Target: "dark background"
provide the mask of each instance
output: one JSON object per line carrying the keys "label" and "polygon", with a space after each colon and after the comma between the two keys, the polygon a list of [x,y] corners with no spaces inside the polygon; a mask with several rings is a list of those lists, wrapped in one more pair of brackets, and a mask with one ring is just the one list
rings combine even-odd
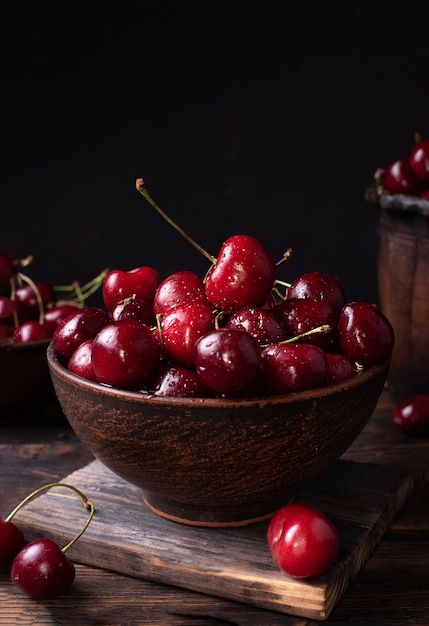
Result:
{"label": "dark background", "polygon": [[277,257],[290,245],[295,249],[294,259],[281,271],[285,280],[312,269],[336,273],[344,282],[351,299],[376,299],[376,214],[362,199],[374,169],[411,148],[414,130],[429,132],[429,58],[427,2],[408,2],[374,6],[304,2],[212,2],[182,1],[81,3],[68,0],[54,5],[18,3],[1,9],[1,117],[3,162],[0,192],[1,207],[0,248],[13,248],[36,255],[32,276],[59,282],[90,278],[105,266],[129,269],[137,265],[152,264],[163,274],[185,268],[205,272],[207,262],[154,214],[134,190],[134,177],[144,175],[156,200],[214,255],[227,235],[238,233],[254,234],[266,242]]}

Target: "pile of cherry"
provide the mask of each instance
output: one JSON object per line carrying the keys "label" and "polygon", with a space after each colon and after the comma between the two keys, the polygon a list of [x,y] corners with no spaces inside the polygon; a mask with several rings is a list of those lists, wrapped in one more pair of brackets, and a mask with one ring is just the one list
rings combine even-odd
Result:
{"label": "pile of cherry", "polygon": [[375,176],[377,185],[380,191],[386,190],[392,194],[402,194],[414,196],[420,196],[422,199],[429,200],[429,140],[422,140],[419,134],[416,132],[416,144],[409,154],[393,161],[383,169],[377,171]]}

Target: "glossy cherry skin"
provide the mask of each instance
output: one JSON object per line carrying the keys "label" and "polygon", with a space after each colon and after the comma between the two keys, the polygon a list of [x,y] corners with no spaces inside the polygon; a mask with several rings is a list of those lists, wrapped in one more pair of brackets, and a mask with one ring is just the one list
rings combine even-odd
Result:
{"label": "glossy cherry skin", "polygon": [[74,352],[69,361],[67,367],[70,371],[79,376],[88,380],[96,381],[96,379],[92,364],[92,348],[94,339],[90,339],[81,344]]}
{"label": "glossy cherry skin", "polygon": [[343,287],[336,277],[327,273],[317,272],[307,272],[296,279],[291,285],[287,293],[287,298],[307,299],[325,302],[331,305],[334,310],[339,312],[345,303],[345,295]]}
{"label": "glossy cherry skin", "polygon": [[383,184],[387,191],[393,194],[405,194],[412,195],[419,192],[421,186],[415,177],[412,169],[410,165],[410,161],[408,157],[403,157],[392,162],[386,167],[383,176]]}
{"label": "glossy cherry skin", "polygon": [[50,339],[52,335],[50,327],[35,321],[26,321],[13,332],[12,343],[17,344],[27,343],[49,339]]}
{"label": "glossy cherry skin", "polygon": [[164,279],[159,286],[155,295],[154,304],[154,310],[156,314],[166,314],[171,308],[191,302],[207,303],[207,299],[205,294],[203,280],[191,271],[181,271],[173,274]]}
{"label": "glossy cherry skin", "polygon": [[196,348],[195,345],[197,340],[214,328],[214,316],[211,307],[207,304],[195,302],[189,302],[186,304],[178,306],[170,310],[162,319],[162,330],[165,354],[172,362],[185,365],[193,365],[195,361]]}
{"label": "glossy cherry skin", "polygon": [[206,395],[196,373],[190,369],[178,366],[172,366],[160,373],[153,386],[154,391],[152,395],[159,397],[201,397]]}
{"label": "glossy cherry skin", "polygon": [[394,423],[404,432],[410,435],[417,436],[429,435],[429,393],[418,394],[408,397],[396,406],[394,413]]}
{"label": "glossy cherry skin", "polygon": [[263,349],[262,355],[264,364],[264,390],[269,393],[279,394],[300,391],[324,386],[326,382],[327,363],[324,352],[316,346],[308,344],[274,344]]}
{"label": "glossy cherry skin", "polygon": [[426,139],[419,142],[412,151],[409,158],[410,167],[415,178],[425,183],[429,183],[429,140]]}
{"label": "glossy cherry skin", "polygon": [[75,569],[72,563],[55,542],[47,538],[43,538],[31,542],[20,551],[13,561],[11,572],[11,580],[18,588],[32,598],[44,599],[58,596],[66,592],[73,583],[75,576]]}
{"label": "glossy cherry skin", "polygon": [[286,338],[286,333],[282,324],[270,310],[256,307],[245,307],[233,313],[227,324],[227,328],[240,330],[245,332],[254,338],[259,345],[274,343]]}
{"label": "glossy cherry skin", "polygon": [[142,324],[128,320],[124,320],[112,323],[101,330],[95,338],[92,348],[92,363],[95,376],[98,382],[120,388],[133,390],[141,388],[155,372],[159,364],[161,355],[159,346],[149,328]]}
{"label": "glossy cherry skin", "polygon": [[216,394],[223,394],[227,396],[241,395],[254,389],[261,377],[261,357],[259,348],[255,340],[249,335],[241,331],[232,329],[222,329],[211,332],[200,339],[196,345],[196,358],[195,363],[199,379],[205,389]]}
{"label": "glossy cherry skin", "polygon": [[59,356],[69,359],[78,347],[87,340],[94,338],[97,334],[109,321],[108,315],[104,310],[93,307],[88,307],[71,313],[61,322],[57,326],[53,336],[54,347]]}
{"label": "glossy cherry skin", "polygon": [[[34,290],[30,285],[25,285],[17,288],[15,298],[18,314],[20,320],[35,319],[39,318],[39,307]],[[36,281],[35,284],[39,291],[42,302],[44,307],[47,307],[55,302],[55,295],[51,285],[48,282]]]}
{"label": "glossy cherry skin", "polygon": [[419,194],[420,198],[424,199],[429,201],[429,190],[425,190]]}
{"label": "glossy cherry skin", "polygon": [[61,304],[53,307],[45,311],[44,320],[45,324],[49,327],[52,333],[53,334],[58,324],[68,316],[72,313],[76,312],[78,308],[77,305],[67,304]]}
{"label": "glossy cherry skin", "polygon": [[273,257],[259,241],[253,237],[246,235],[236,235],[227,239],[222,246],[215,264],[208,275],[205,286],[206,297],[218,309],[231,312],[243,307],[252,306],[262,306],[268,298],[274,283],[276,267]]}
{"label": "glossy cherry skin", "polygon": [[153,302],[148,302],[137,298],[132,300],[126,300],[119,303],[115,306],[111,313],[112,321],[131,320],[148,325],[153,324],[155,320],[153,308]]}
{"label": "glossy cherry skin", "polygon": [[325,572],[332,566],[336,559],[339,551],[339,536],[336,527],[323,513],[312,507],[299,504],[288,504],[277,511],[270,522],[267,535],[268,546],[273,557],[281,569],[291,576],[298,578],[308,578],[318,576]]}
{"label": "glossy cherry skin", "polygon": [[346,305],[340,315],[338,325],[340,346],[342,351],[351,359],[367,366],[384,361],[390,357],[394,344],[394,335],[392,327],[387,319],[375,305],[362,302],[355,302]]}
{"label": "glossy cherry skin", "polygon": [[7,297],[0,296],[0,320],[6,320],[11,317],[16,309],[14,301]]}
{"label": "glossy cherry skin", "polygon": [[10,564],[24,545],[24,537],[20,529],[11,522],[7,522],[0,519],[0,568]]}
{"label": "glossy cherry skin", "polygon": [[327,385],[334,384],[353,377],[358,373],[354,362],[346,356],[342,354],[332,353],[327,353],[325,354],[327,361],[327,372],[326,383]]}
{"label": "glossy cherry skin", "polygon": [[331,332],[324,334],[315,334],[310,337],[303,338],[303,342],[309,342],[325,350],[332,346],[336,336],[336,328],[338,320],[338,313],[328,302],[305,299],[289,298],[275,306],[275,313],[282,322],[286,331],[288,337],[294,337],[298,335],[322,325],[328,325],[332,328]]}
{"label": "glossy cherry skin", "polygon": [[103,282],[103,298],[106,306],[109,310],[113,310],[118,303],[134,295],[140,300],[144,301],[148,305],[152,306],[156,290],[160,282],[159,276],[156,270],[148,266],[142,266],[127,272],[120,270],[112,270],[108,273]]}

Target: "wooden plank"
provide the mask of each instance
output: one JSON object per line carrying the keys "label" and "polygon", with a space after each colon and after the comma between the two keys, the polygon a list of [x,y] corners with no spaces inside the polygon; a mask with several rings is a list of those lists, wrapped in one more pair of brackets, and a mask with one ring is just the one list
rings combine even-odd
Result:
{"label": "wooden plank", "polygon": [[[201,529],[182,526],[159,518],[148,511],[142,501],[142,492],[116,476],[98,462],[94,462],[64,479],[77,486],[95,500],[97,515],[89,530],[73,550],[72,557],[78,562],[94,565],[129,575],[180,586],[274,610],[317,619],[326,619],[354,575],[359,571],[405,501],[412,487],[412,478],[401,470],[375,465],[340,461],[303,488],[298,497],[300,502],[312,504],[330,515],[339,528],[342,548],[339,560],[332,570],[324,576],[311,581],[298,581],[285,576],[274,565],[266,545],[266,523],[238,529]],[[65,541],[82,522],[82,510],[75,498],[62,489],[40,497],[20,513],[19,520],[29,536],[47,533],[60,541]]]}

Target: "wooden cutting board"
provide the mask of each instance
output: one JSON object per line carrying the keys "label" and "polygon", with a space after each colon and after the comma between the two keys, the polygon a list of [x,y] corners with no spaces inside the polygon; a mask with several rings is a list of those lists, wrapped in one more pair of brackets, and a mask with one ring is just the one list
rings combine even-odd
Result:
{"label": "wooden cutting board", "polygon": [[[369,464],[340,461],[299,490],[297,501],[315,506],[330,516],[340,530],[341,550],[338,561],[328,573],[316,579],[303,581],[290,578],[278,569],[270,556],[266,542],[267,522],[240,528],[213,529],[184,526],[160,518],[147,509],[143,502],[141,490],[122,480],[98,462],[94,462],[64,478],[63,482],[75,485],[94,501],[96,508],[94,520],[85,534],[69,553],[72,560],[129,575],[166,583],[278,611],[316,619],[326,619],[352,579],[362,567],[412,490],[413,478],[396,468]],[[17,519],[29,538],[48,535],[64,545],[82,525],[86,515],[78,497],[69,490],[58,488],[33,501],[18,514]]]}

